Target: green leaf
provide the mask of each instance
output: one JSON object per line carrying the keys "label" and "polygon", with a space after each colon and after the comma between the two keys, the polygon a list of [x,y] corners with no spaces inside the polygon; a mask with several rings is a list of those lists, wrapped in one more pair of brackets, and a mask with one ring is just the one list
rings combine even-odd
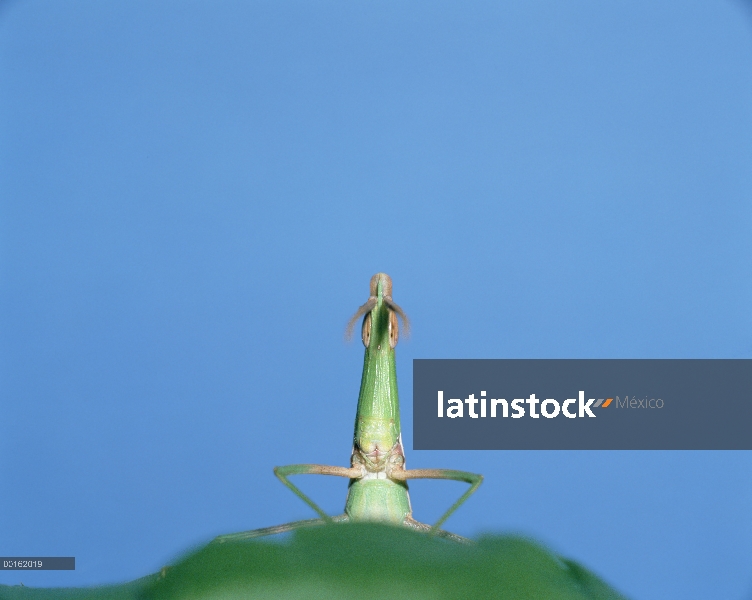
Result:
{"label": "green leaf", "polygon": [[265,540],[211,544],[188,556],[164,572],[121,586],[83,590],[40,589],[0,587],[0,598],[40,600],[50,598],[86,599],[113,598],[151,600],[181,600],[254,598],[282,600],[300,598],[330,600],[349,599],[409,599],[490,598],[516,600],[625,600],[622,596],[580,565],[558,557],[527,539],[505,536],[483,536],[473,545],[465,546],[401,528],[375,524],[352,524],[317,527],[298,531],[285,542]]}

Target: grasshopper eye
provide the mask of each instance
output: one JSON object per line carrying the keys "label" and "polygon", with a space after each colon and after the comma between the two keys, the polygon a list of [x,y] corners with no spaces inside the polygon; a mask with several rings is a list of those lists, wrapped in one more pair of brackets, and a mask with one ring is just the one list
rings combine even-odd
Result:
{"label": "grasshopper eye", "polygon": [[389,343],[391,348],[394,349],[397,345],[399,334],[399,329],[397,317],[396,312],[389,310]]}
{"label": "grasshopper eye", "polygon": [[370,311],[363,320],[362,329],[362,340],[365,347],[368,348],[369,346],[371,334],[371,316]]}

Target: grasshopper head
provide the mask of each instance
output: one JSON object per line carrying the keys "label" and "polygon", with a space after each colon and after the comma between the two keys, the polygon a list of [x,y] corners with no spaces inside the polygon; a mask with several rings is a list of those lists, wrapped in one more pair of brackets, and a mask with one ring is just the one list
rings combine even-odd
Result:
{"label": "grasshopper head", "polygon": [[381,295],[391,298],[392,294],[392,280],[386,273],[377,273],[370,279],[370,297],[377,297]]}
{"label": "grasshopper head", "polygon": [[402,319],[405,335],[409,335],[409,321],[403,310],[392,300],[392,280],[386,273],[377,273],[370,280],[370,295],[368,301],[360,307],[348,324],[345,337],[350,338],[355,323],[360,316],[364,315],[361,332],[363,344],[367,349],[386,350],[387,348],[394,349],[398,341],[399,333],[398,315]]}
{"label": "grasshopper head", "polygon": [[410,327],[407,318],[402,310],[392,299],[392,279],[384,273],[378,273],[371,278],[369,300],[360,307],[348,325],[350,332],[359,317],[363,316],[362,329],[362,340],[366,348],[364,362],[364,369],[356,419],[354,440],[355,454],[368,471],[384,471],[397,447],[401,447],[400,438],[399,408],[397,391],[394,349],[397,343],[399,334],[398,316],[402,318],[405,331]]}

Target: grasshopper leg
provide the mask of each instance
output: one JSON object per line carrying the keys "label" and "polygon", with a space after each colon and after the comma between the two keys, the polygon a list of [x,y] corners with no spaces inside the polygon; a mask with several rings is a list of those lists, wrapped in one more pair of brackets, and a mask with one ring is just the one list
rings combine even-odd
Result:
{"label": "grasshopper leg", "polygon": [[431,528],[431,534],[436,534],[440,531],[439,527],[447,520],[449,516],[467,500],[477,489],[481,484],[484,476],[468,472],[446,469],[415,469],[413,470],[395,470],[391,472],[390,477],[397,480],[420,479],[436,479],[460,481],[470,484],[470,488],[453,504]]}
{"label": "grasshopper leg", "polygon": [[[233,541],[238,541],[273,535],[308,527],[312,527],[322,525],[326,523],[325,519],[317,518],[315,519],[301,520],[271,527],[263,528],[230,534],[222,535],[215,538],[211,543],[223,543]],[[331,518],[332,522],[339,523],[347,521],[347,515],[339,515]]]}
{"label": "grasshopper leg", "polygon": [[415,530],[431,534],[444,539],[448,539],[463,544],[473,544],[472,540],[456,534],[447,531],[442,529],[437,529],[434,533],[432,526],[418,521],[409,516],[405,519],[404,525]]}
{"label": "grasshopper leg", "polygon": [[328,475],[345,477],[351,479],[357,479],[363,477],[363,469],[359,467],[354,467],[348,468],[342,467],[311,464],[297,464],[281,467],[275,467],[274,472],[281,482],[316,512],[321,518],[325,522],[329,523],[333,522],[331,517],[324,512],[319,506],[296,486],[289,481],[288,477],[292,475],[305,474]]}

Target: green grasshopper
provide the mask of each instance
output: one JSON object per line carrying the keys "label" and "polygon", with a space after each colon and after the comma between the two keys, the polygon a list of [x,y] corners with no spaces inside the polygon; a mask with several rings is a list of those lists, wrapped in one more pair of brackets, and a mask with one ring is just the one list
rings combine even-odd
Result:
{"label": "green grasshopper", "polygon": [[[370,295],[367,302],[359,308],[348,324],[346,334],[349,339],[357,319],[363,315],[362,338],[365,349],[364,365],[355,421],[354,440],[350,468],[313,464],[298,464],[275,468],[274,472],[281,482],[316,512],[320,518],[297,521],[272,527],[220,536],[214,542],[253,538],[285,532],[304,527],[333,523],[375,521],[399,525],[462,542],[468,539],[440,529],[445,520],[474,493],[483,481],[482,475],[448,469],[406,469],[404,449],[402,444],[395,360],[395,349],[399,335],[398,316],[402,319],[406,335],[409,331],[409,320],[403,311],[392,299],[392,280],[386,273],[378,273],[370,280]],[[408,479],[446,479],[466,482],[471,486],[441,517],[432,527],[413,519],[407,484]],[[344,515],[331,517],[289,480],[288,476],[300,474],[330,475],[350,478]]]}

